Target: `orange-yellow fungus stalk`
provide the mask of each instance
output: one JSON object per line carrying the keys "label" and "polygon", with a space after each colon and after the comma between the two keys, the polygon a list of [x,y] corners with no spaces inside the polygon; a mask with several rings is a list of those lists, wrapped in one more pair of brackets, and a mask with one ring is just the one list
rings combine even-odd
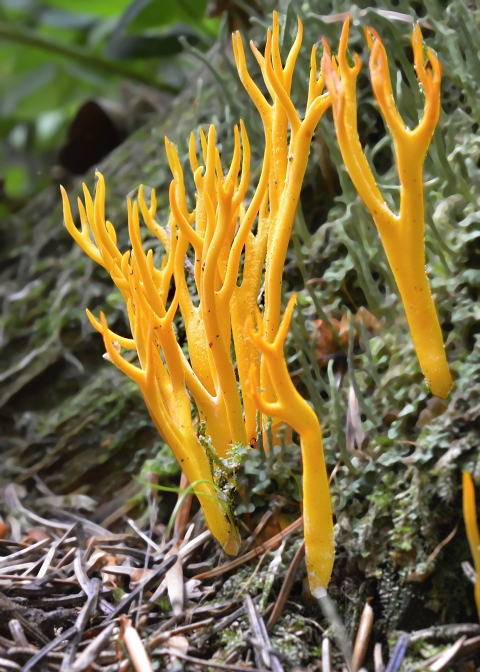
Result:
{"label": "orange-yellow fungus stalk", "polygon": [[420,29],[417,25],[412,36],[415,69],[425,97],[424,113],[417,127],[411,130],[407,128],[397,109],[393,96],[386,51],[377,33],[372,29],[367,30],[367,39],[371,48],[370,69],[373,90],[383,116],[392,134],[400,183],[400,212],[395,214],[385,201],[376,182],[360,143],[357,127],[356,81],[361,65],[358,55],[354,54],[354,65],[349,65],[347,55],[349,24],[348,18],[344,24],[337,57],[333,59],[326,41],[322,63],[326,85],[331,95],[334,120],[339,144],[344,162],[358,193],[373,217],[382,241],[400,293],[420,365],[433,394],[445,398],[453,385],[446,357],[440,325],[428,282],[425,268],[423,163],[439,117],[441,68],[434,51],[427,49],[424,61],[424,46]]}
{"label": "orange-yellow fungus stalk", "polygon": [[[183,177],[175,148],[167,140],[167,153],[174,178],[170,192],[171,210],[167,229],[155,223],[156,203],[154,192],[148,207],[141,187],[136,202],[128,201],[128,227],[132,249],[122,254],[117,246],[115,228],[105,218],[105,184],[101,174],[97,174],[98,179],[95,198],[84,188],[85,204],[78,202],[82,227],[80,231],[74,225],[66,192],[62,189],[65,221],[68,230],[85,252],[108,271],[126,302],[132,338],[121,337],[110,330],[102,313],[99,322],[88,312],[92,324],[103,336],[109,359],[140,387],[155,425],[173,451],[200,500],[208,525],[227,553],[237,554],[238,539],[225,510],[225,503],[214,482],[209,458],[199,439],[199,429],[192,418],[192,399],[218,454],[224,457],[232,443],[246,443],[246,435],[233,364],[229,354],[230,324],[220,324],[215,286],[219,252],[215,232],[235,223],[238,213],[230,212],[236,199],[244,198],[244,187],[234,174],[230,183],[223,184],[223,172],[217,175],[215,166],[216,152],[213,128],[208,141],[205,174],[209,179],[213,173],[210,195],[204,188],[205,182],[197,171],[198,196],[197,211],[187,211]],[[164,246],[164,255],[160,270],[154,267],[152,250],[144,251],[140,230],[140,214],[149,229]],[[195,276],[199,303],[195,306],[188,289],[185,266],[188,246],[191,242],[196,260],[206,257]],[[188,359],[177,341],[173,321],[179,306],[183,314],[190,350]],[[212,231],[208,244],[193,226],[196,216]],[[122,348],[136,350],[139,365],[126,360],[119,352],[115,342]],[[240,153],[240,135],[236,131],[236,153]],[[167,300],[172,283],[175,289],[173,300]],[[218,207],[213,211],[212,199]]]}
{"label": "orange-yellow fungus stalk", "polygon": [[330,577],[334,556],[333,523],[327,475],[324,459],[320,424],[315,414],[291,383],[284,356],[283,345],[294,304],[293,299],[289,304],[281,326],[282,277],[286,254],[296,213],[313,135],[321,117],[330,104],[330,95],[324,92],[323,74],[317,75],[316,46],[311,49],[310,75],[306,108],[302,119],[290,97],[291,84],[296,60],[302,43],[303,28],[300,20],[295,41],[283,66],[280,53],[278,16],[274,11],[272,31],[268,30],[265,51],[263,56],[251,42],[252,50],[260,67],[271,102],[266,99],[249,74],[240,33],[233,34],[233,46],[236,63],[241,80],[261,115],[265,131],[266,150],[269,160],[268,187],[268,206],[261,209],[260,221],[266,220],[265,294],[263,315],[258,332],[251,333],[250,340],[262,354],[259,376],[257,367],[251,365],[249,373],[249,389],[257,407],[263,414],[272,418],[273,426],[282,420],[295,429],[300,436],[304,467],[303,486],[306,556],[310,586],[313,594],[319,597],[324,596]]}
{"label": "orange-yellow fungus stalk", "polygon": [[[286,422],[300,434],[304,466],[304,511],[307,561],[312,592],[323,596],[329,580],[334,556],[333,523],[319,421],[290,381],[282,347],[293,308],[292,301],[281,323],[281,289],[284,264],[312,139],[318,121],[331,102],[318,73],[315,46],[311,53],[311,71],[305,116],[301,118],[290,98],[292,77],[302,38],[302,23],[284,66],[280,58],[278,17],[275,13],[264,56],[253,49],[272,99],[269,103],[249,76],[240,35],[233,35],[234,53],[240,77],[263,119],[265,134],[265,147],[260,178],[250,198],[246,198],[250,182],[250,146],[243,122],[234,129],[234,150],[230,166],[224,169],[217,146],[215,128],[211,126],[207,135],[200,129],[200,151],[198,156],[194,136],[190,137],[189,156],[196,189],[194,209],[189,209],[181,162],[174,144],[166,140],[166,151],[173,178],[169,191],[170,213],[166,227],[155,222],[156,202],[154,191],[148,205],[141,187],[136,202],[128,202],[128,226],[132,249],[121,254],[113,225],[105,219],[105,182],[99,173],[95,198],[84,188],[85,205],[79,200],[81,230],[74,225],[67,196],[62,189],[65,223],[72,236],[88,255],[108,271],[126,303],[132,338],[116,336],[109,328],[103,314],[98,321],[88,312],[92,325],[102,334],[110,360],[139,385],[157,428],[169,444],[198,495],[210,529],[228,553],[236,553],[239,547],[214,481],[209,459],[225,458],[233,445],[256,442],[258,411],[273,417],[273,426]],[[140,231],[140,217],[164,248],[160,268],[155,267],[152,249],[145,253]],[[258,320],[258,300],[263,278],[266,284],[261,332],[247,334],[246,324]],[[174,318],[179,310],[184,322],[189,353],[187,357],[176,340]],[[137,351],[138,365],[124,359],[117,347]],[[193,406],[204,426],[205,441],[192,420]],[[257,383],[265,390],[257,393]]]}
{"label": "orange-yellow fungus stalk", "polygon": [[261,352],[270,376],[277,401],[272,403],[265,400],[258,390],[258,381],[253,370],[250,382],[250,392],[261,412],[271,417],[280,418],[300,434],[303,463],[303,507],[306,560],[310,590],[315,597],[320,598],[325,596],[333,566],[334,554],[334,537],[328,479],[322,446],[322,437],[320,423],[312,408],[296,389],[292,382],[286,363],[283,349],[296,299],[292,294],[279,328],[272,343],[261,335],[262,331],[261,319],[258,331],[253,331],[250,324],[250,338]]}
{"label": "orange-yellow fungus stalk", "polygon": [[479,577],[480,571],[480,537],[477,520],[475,490],[472,475],[468,472],[463,472],[462,476],[463,488],[463,513],[466,531],[469,544],[474,563],[475,570],[477,575],[474,592],[478,615],[480,619],[480,581]]}

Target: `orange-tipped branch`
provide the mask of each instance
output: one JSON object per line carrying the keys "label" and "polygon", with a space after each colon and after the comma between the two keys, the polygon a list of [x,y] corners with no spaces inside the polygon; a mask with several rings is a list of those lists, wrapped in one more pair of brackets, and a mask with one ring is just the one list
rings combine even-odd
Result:
{"label": "orange-tipped branch", "polygon": [[422,38],[419,26],[415,28],[412,39],[416,72],[425,94],[424,114],[416,129],[409,130],[401,118],[394,101],[385,49],[376,32],[371,29],[366,34],[371,49],[370,68],[373,89],[381,111],[392,134],[400,183],[400,212],[397,216],[387,205],[377,185],[360,143],[357,127],[356,81],[361,65],[357,54],[353,67],[347,63],[347,50],[349,23],[347,18],[343,29],[337,59],[333,58],[326,42],[322,63],[326,84],[332,98],[332,107],[339,144],[344,162],[358,193],[373,217],[381,238],[400,293],[420,365],[434,395],[446,397],[453,385],[445,353],[441,330],[425,271],[423,162],[439,117],[441,68],[433,52],[427,51],[429,67],[424,63]]}

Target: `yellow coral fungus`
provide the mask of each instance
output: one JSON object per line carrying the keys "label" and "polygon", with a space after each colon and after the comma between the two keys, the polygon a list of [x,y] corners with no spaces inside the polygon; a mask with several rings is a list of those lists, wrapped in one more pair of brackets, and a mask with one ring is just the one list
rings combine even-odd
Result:
{"label": "yellow coral fungus", "polygon": [[463,472],[462,476],[463,488],[463,513],[466,531],[477,577],[475,585],[475,600],[479,617],[480,619],[480,582],[479,578],[480,568],[480,536],[477,521],[476,506],[475,489],[472,475],[468,472]]}
{"label": "yellow coral fungus", "polygon": [[[280,58],[278,16],[274,14],[273,31],[268,31],[264,57],[253,48],[272,100],[269,104],[248,73],[240,34],[232,37],[239,76],[262,117],[265,131],[265,148],[260,179],[249,202],[245,202],[250,179],[250,147],[243,123],[235,131],[234,155],[227,171],[222,168],[213,125],[206,136],[200,130],[201,156],[197,156],[194,137],[190,138],[190,161],[196,188],[195,208],[189,211],[181,164],[174,145],[166,139],[166,150],[173,177],[169,193],[171,211],[166,228],[155,222],[156,204],[154,191],[148,207],[141,187],[136,202],[128,202],[128,224],[132,249],[122,255],[117,246],[114,226],[105,219],[105,183],[99,174],[94,201],[85,187],[85,206],[79,201],[81,231],[73,223],[68,198],[62,189],[66,227],[88,255],[108,271],[126,302],[132,338],[122,338],[110,331],[103,314],[98,321],[89,313],[93,326],[102,333],[110,360],[139,385],[155,424],[172,449],[200,499],[208,525],[228,553],[236,553],[238,545],[211,473],[209,459],[224,458],[235,443],[245,445],[256,440],[258,410],[292,426],[300,434],[304,468],[304,511],[307,562],[312,590],[318,597],[324,594],[332,570],[334,550],[332,517],[319,421],[290,381],[282,347],[293,308],[292,300],[281,323],[281,294],[283,267],[314,130],[329,101],[321,77],[317,77],[316,49],[312,48],[310,81],[305,116],[301,120],[290,98],[292,77],[302,38],[302,23],[284,67]],[[152,234],[160,241],[165,251],[160,269],[155,268],[152,249],[144,253],[140,232],[140,214]],[[177,342],[173,321],[178,309],[184,321],[188,346],[188,359]],[[128,361],[115,349],[114,341],[138,353],[139,366]],[[192,419],[192,401],[204,426],[205,440],[201,441]],[[257,302],[263,277],[265,281],[264,318],[258,316]],[[246,331],[247,322],[261,324],[259,332]],[[174,288],[174,298],[167,302],[170,289]],[[196,300],[188,288],[193,281]]]}
{"label": "yellow coral fungus", "polygon": [[285,360],[283,348],[295,303],[296,298],[293,294],[290,299],[281,324],[272,343],[260,334],[265,331],[259,318],[259,331],[250,330],[250,338],[262,353],[277,400],[273,403],[266,401],[258,391],[255,374],[252,370],[250,392],[262,413],[272,417],[280,418],[300,434],[303,462],[303,487],[304,531],[307,569],[310,588],[313,595],[318,598],[325,596],[333,565],[334,553],[334,542],[331,507],[327,474],[322,447],[322,437],[320,424],[314,412],[305,399],[303,399],[292,383]]}
{"label": "yellow coral fungus", "polygon": [[[271,149],[271,163],[269,173],[268,212],[264,215],[269,219],[265,272],[265,300],[263,318],[260,322],[259,331],[251,334],[251,340],[262,353],[260,378],[253,366],[250,371],[250,390],[260,411],[276,420],[284,420],[300,434],[304,469],[303,486],[306,557],[310,586],[313,594],[321,598],[325,593],[333,565],[334,549],[333,526],[327,474],[323,456],[321,429],[317,418],[307,403],[295,389],[289,378],[283,351],[283,344],[294,304],[291,299],[281,328],[281,294],[283,267],[299,199],[313,134],[322,115],[330,104],[330,97],[324,90],[323,75],[317,76],[316,46],[312,48],[308,97],[304,119],[300,118],[290,96],[293,71],[302,40],[302,25],[300,21],[297,35],[284,67],[280,58],[278,17],[274,12],[273,32],[268,31],[264,56],[260,54],[251,42],[251,48],[260,66],[271,103],[267,101],[249,75],[240,34],[233,35],[234,54],[241,80],[261,115],[265,130],[266,146]],[[256,392],[258,381],[262,392]]]}
{"label": "yellow coral fungus", "polygon": [[374,29],[367,30],[368,43],[371,48],[370,69],[373,89],[379,106],[392,135],[401,187],[399,214],[394,213],[386,203],[376,183],[360,143],[357,129],[356,80],[362,64],[355,53],[353,66],[349,65],[347,55],[349,24],[348,18],[343,29],[337,58],[332,58],[326,41],[322,64],[327,87],[330,93],[337,136],[343,159],[354,185],[371,214],[378,229],[404,305],[414,344],[421,367],[433,394],[445,398],[453,385],[446,358],[441,330],[426,275],[424,237],[424,189],[422,177],[424,159],[439,117],[441,67],[432,49],[426,49],[427,62],[424,58],[424,48],[420,27],[416,27],[412,36],[412,43],[416,73],[425,96],[424,113],[417,127],[412,130],[408,129],[399,114],[394,101],[385,49]]}

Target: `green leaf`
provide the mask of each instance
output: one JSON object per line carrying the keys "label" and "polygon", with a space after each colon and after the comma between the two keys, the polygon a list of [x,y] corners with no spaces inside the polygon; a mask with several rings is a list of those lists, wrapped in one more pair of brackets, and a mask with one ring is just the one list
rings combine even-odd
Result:
{"label": "green leaf", "polygon": [[[94,15],[104,17],[108,17],[115,16],[124,11],[130,5],[130,0],[81,0],[81,13]],[[72,0],[43,0],[43,4],[52,7],[57,7],[70,10],[72,9]]]}
{"label": "green leaf", "polygon": [[23,100],[39,90],[43,90],[52,80],[55,76],[56,72],[56,68],[52,63],[33,70],[29,73],[4,97],[3,102],[2,111],[3,115],[8,115],[12,114]]}
{"label": "green leaf", "polygon": [[113,40],[109,41],[104,53],[107,58],[125,60],[139,58],[153,58],[171,56],[179,53],[184,49],[179,39],[180,36],[187,38],[189,43],[193,45],[197,44],[200,40],[199,36],[190,26],[183,24],[178,24],[167,32],[161,35],[142,36],[138,35],[122,35]]}
{"label": "green leaf", "polygon": [[163,26],[182,21],[192,24],[200,23],[204,16],[207,2],[204,0],[177,0],[173,3],[172,0],[152,0],[145,6],[145,0],[135,0],[131,6],[135,6],[144,5],[131,22],[129,26],[132,31],[142,31],[146,29],[158,26]]}
{"label": "green leaf", "polygon": [[16,198],[24,196],[30,191],[31,184],[30,183],[30,177],[28,169],[21,165],[10,165],[6,173],[4,188],[8,197],[12,198]]}

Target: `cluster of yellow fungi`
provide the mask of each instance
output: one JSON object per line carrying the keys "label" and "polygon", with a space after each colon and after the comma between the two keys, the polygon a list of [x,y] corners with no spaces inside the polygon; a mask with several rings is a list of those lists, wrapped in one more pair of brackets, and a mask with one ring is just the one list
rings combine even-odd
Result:
{"label": "cluster of yellow fungi", "polygon": [[[427,379],[436,394],[446,394],[451,386],[438,324],[424,269],[422,161],[438,115],[439,66],[430,51],[427,56],[434,69],[433,77],[423,64],[420,31],[414,33],[415,66],[427,97],[426,115],[414,133],[402,128],[391,98],[386,57],[379,38],[371,31],[373,81],[377,99],[394,134],[402,188],[402,210],[397,220],[382,200],[360,146],[356,130],[355,79],[360,65],[349,68],[346,57],[348,21],[343,32],[338,61],[325,49],[323,64],[328,92],[324,92],[323,74],[318,75],[316,47],[312,48],[308,97],[303,119],[289,96],[295,65],[302,41],[302,22],[284,65],[280,56],[278,16],[274,12],[273,31],[268,31],[264,56],[251,44],[270,98],[269,102],[249,75],[240,33],[233,34],[233,48],[240,79],[260,114],[265,131],[265,148],[260,177],[252,196],[246,197],[250,184],[250,148],[245,126],[235,127],[233,159],[227,168],[222,165],[213,125],[206,134],[200,129],[200,149],[197,154],[194,135],[190,137],[189,156],[196,189],[194,209],[189,209],[182,168],[175,146],[166,138],[166,151],[173,178],[169,190],[170,212],[166,227],[157,224],[155,192],[147,203],[142,186],[135,201],[128,201],[128,226],[132,249],[121,254],[113,225],[105,217],[105,182],[99,173],[94,200],[84,186],[85,203],[78,201],[81,229],[74,224],[68,199],[62,188],[66,227],[85,252],[108,271],[126,303],[132,339],[112,333],[102,313],[99,321],[88,312],[92,324],[103,336],[109,359],[139,385],[156,426],[173,451],[201,503],[208,526],[228,554],[238,553],[238,538],[212,475],[211,463],[201,442],[194,408],[217,455],[225,459],[234,445],[252,445],[267,421],[292,427],[299,434],[303,460],[303,506],[307,569],[312,594],[322,598],[329,583],[334,557],[333,521],[319,419],[291,382],[284,354],[284,343],[296,300],[292,295],[282,319],[282,274],[313,135],[321,117],[333,100],[335,122],[345,163],[360,194],[375,218],[403,298],[414,340]],[[160,268],[155,268],[152,249],[145,253],[140,230],[140,216],[151,233],[165,250]],[[188,357],[177,341],[174,320],[180,310],[188,344]],[[136,351],[138,366],[122,356],[121,349]],[[263,312],[257,305],[264,282]]]}

